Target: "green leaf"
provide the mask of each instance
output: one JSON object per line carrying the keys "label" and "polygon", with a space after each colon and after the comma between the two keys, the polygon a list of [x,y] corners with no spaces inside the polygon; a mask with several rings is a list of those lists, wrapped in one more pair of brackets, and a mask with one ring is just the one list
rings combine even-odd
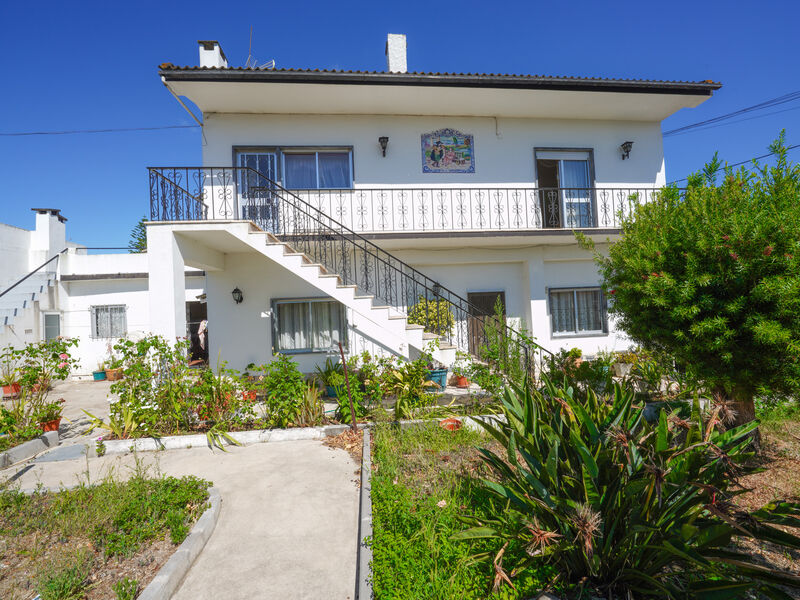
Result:
{"label": "green leaf", "polygon": [[452,540],[456,540],[461,541],[466,540],[488,538],[493,538],[498,536],[497,531],[489,527],[481,526],[464,530],[449,537]]}
{"label": "green leaf", "polygon": [[573,429],[570,433],[570,439],[572,444],[579,453],[590,475],[594,479],[598,478],[599,468],[594,458],[575,430]]}
{"label": "green leaf", "polygon": [[662,410],[660,413],[656,441],[656,452],[665,452],[668,448],[669,436],[668,422],[666,412]]}

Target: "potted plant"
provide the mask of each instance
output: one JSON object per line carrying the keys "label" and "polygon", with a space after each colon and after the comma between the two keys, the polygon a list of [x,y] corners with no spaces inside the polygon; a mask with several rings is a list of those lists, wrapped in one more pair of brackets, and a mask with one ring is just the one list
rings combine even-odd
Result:
{"label": "potted plant", "polygon": [[339,382],[340,376],[343,380],[344,374],[343,366],[339,361],[334,361],[327,357],[324,368],[317,365],[316,370],[316,377],[325,388],[326,396],[330,398],[337,398],[336,385]]}
{"label": "potted plant", "polygon": [[100,361],[97,366],[97,370],[93,371],[92,375],[94,381],[101,381],[106,380],[105,362]]}
{"label": "potted plant", "polygon": [[106,379],[110,381],[116,381],[122,379],[123,375],[123,362],[121,358],[116,357],[112,354],[107,362],[107,365],[105,371]]}
{"label": "potted plant", "polygon": [[36,419],[40,426],[43,432],[58,431],[62,416],[62,404],[65,400],[61,397],[58,401],[46,403],[39,410],[36,415]]}
{"label": "potted plant", "polygon": [[448,369],[441,363],[432,359],[428,364],[428,366],[425,377],[426,381],[430,381],[436,384],[441,391],[445,390],[447,383],[447,377]]}
{"label": "potted plant", "polygon": [[0,381],[4,398],[18,398],[20,391],[20,383],[18,380],[18,352],[8,346],[0,356]]}
{"label": "potted plant", "polygon": [[612,366],[615,376],[620,377],[620,378],[629,376],[634,364],[635,364],[637,357],[635,353],[627,351],[629,352],[622,352],[618,353],[615,361]]}

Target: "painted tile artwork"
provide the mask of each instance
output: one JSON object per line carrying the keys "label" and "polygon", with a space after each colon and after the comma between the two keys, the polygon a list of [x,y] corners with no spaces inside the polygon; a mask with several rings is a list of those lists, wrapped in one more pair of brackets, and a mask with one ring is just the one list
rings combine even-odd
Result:
{"label": "painted tile artwork", "polygon": [[465,134],[453,129],[442,129],[428,133],[421,134],[422,166],[423,173],[475,173],[473,136]]}

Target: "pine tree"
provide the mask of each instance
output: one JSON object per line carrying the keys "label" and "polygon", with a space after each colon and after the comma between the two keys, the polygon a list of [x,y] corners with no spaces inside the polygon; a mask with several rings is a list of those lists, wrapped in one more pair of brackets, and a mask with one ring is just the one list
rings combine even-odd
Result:
{"label": "pine tree", "polygon": [[147,251],[147,241],[145,224],[148,220],[144,215],[137,223],[131,231],[129,243],[128,247],[129,253],[143,253]]}

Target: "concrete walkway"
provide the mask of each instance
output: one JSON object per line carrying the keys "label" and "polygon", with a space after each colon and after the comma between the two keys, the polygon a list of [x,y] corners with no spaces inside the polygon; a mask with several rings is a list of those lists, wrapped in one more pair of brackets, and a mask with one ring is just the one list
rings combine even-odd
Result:
{"label": "concrete walkway", "polygon": [[215,531],[173,600],[221,599],[352,599],[354,594],[358,511],[358,466],[345,451],[331,449],[316,441],[298,441],[235,447],[226,452],[204,448],[123,455],[31,463],[0,471],[0,481],[16,474],[16,482],[24,489],[38,485],[53,486],[89,479],[96,481],[111,473],[120,478],[129,476],[136,462],[169,475],[179,476],[192,474],[210,480],[219,488],[222,499],[221,513]]}

